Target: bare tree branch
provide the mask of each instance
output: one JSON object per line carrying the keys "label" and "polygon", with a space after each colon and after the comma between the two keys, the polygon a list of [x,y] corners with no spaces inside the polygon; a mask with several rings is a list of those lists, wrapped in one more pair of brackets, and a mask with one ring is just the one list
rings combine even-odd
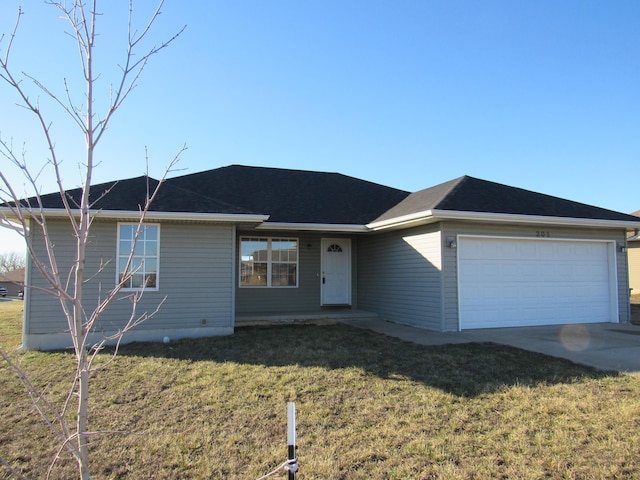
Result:
{"label": "bare tree branch", "polygon": [[20,254],[16,252],[9,252],[0,254],[0,272],[11,272],[25,267],[25,260],[24,255]]}
{"label": "bare tree branch", "polygon": [[11,474],[12,475],[21,480],[29,480],[28,478],[23,475],[10,465],[10,463],[6,461],[3,457],[0,456],[0,464],[1,464],[8,469]]}
{"label": "bare tree branch", "polygon": [[[132,303],[129,318],[113,332],[103,332],[101,340],[95,341],[102,315],[112,303],[122,298],[122,291],[140,266],[133,268],[133,254],[137,241],[145,227],[146,216],[168,173],[172,171],[186,147],[182,148],[169,164],[160,181],[151,188],[148,182],[145,199],[140,206],[135,237],[121,277],[113,288],[100,295],[95,306],[89,308],[84,290],[87,282],[97,279],[111,260],[101,261],[97,271],[89,272],[86,267],[91,228],[101,212],[94,210],[116,185],[111,186],[94,198],[90,197],[96,150],[115,113],[132,92],[151,57],[170,45],[184,31],[184,27],[168,40],[152,47],[139,57],[142,42],[148,35],[161,12],[165,0],[160,1],[139,34],[133,27],[133,1],[129,4],[127,46],[117,83],[110,86],[108,105],[101,118],[97,112],[95,87],[99,74],[94,71],[94,52],[99,14],[96,0],[88,2],[81,0],[54,0],[46,2],[60,11],[71,29],[69,34],[75,41],[80,59],[80,69],[85,86],[84,101],[76,103],[69,82],[64,78],[64,95],[60,96],[33,76],[24,72],[16,76],[12,67],[12,49],[22,14],[20,9],[4,55],[0,59],[0,77],[18,97],[18,105],[32,114],[45,141],[49,158],[45,166],[53,171],[66,221],[75,240],[75,252],[72,264],[66,271],[60,268],[49,224],[49,218],[38,185],[41,169],[34,176],[28,168],[24,149],[20,158],[11,143],[0,138],[0,155],[23,174],[27,184],[34,194],[22,197],[11,184],[8,174],[0,171],[0,224],[23,234],[32,268],[39,271],[47,286],[28,286],[34,292],[44,292],[57,298],[65,318],[76,361],[75,373],[61,408],[57,410],[29,380],[21,369],[5,353],[0,354],[18,376],[43,419],[62,441],[46,475],[51,477],[56,461],[65,450],[76,458],[80,480],[90,479],[88,436],[93,434],[88,430],[89,378],[97,355],[107,343],[114,343],[116,355],[124,334],[155,315],[165,301],[159,301],[155,308],[138,313],[144,288],[126,296]],[[37,99],[31,99],[28,89],[29,85],[41,92],[68,116],[82,135],[84,142],[82,169],[83,177],[78,197],[69,195],[64,185],[61,168],[62,163],[57,153],[52,128]],[[70,425],[69,410],[72,406],[77,409],[74,426]]]}
{"label": "bare tree branch", "polygon": [[[70,434],[67,428],[65,419],[48,400],[41,391],[32,384],[25,371],[16,364],[4,351],[0,350],[0,357],[8,364],[22,384],[39,414],[51,430],[65,443]],[[78,452],[72,444],[67,447],[72,455],[77,456]]]}

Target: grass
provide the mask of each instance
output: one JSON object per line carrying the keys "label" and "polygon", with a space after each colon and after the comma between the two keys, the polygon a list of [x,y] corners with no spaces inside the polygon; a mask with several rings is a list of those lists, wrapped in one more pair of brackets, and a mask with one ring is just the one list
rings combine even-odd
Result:
{"label": "grass", "polygon": [[[640,377],[601,372],[537,354],[489,344],[424,347],[345,326],[288,326],[240,329],[231,337],[177,341],[170,344],[133,344],[124,347],[112,366],[93,375],[91,425],[95,430],[127,432],[96,435],[91,444],[94,479],[255,479],[267,473],[286,458],[286,402],[295,400],[298,411],[299,479],[341,479],[636,478],[640,477]],[[0,453],[31,478],[43,478],[55,449],[55,441],[43,426],[13,377],[3,365],[0,371]],[[59,399],[72,369],[72,358],[66,352],[14,354],[36,383]],[[0,343],[6,348],[17,346],[21,302],[0,303]],[[52,478],[72,478],[74,465],[66,458],[55,465]]]}

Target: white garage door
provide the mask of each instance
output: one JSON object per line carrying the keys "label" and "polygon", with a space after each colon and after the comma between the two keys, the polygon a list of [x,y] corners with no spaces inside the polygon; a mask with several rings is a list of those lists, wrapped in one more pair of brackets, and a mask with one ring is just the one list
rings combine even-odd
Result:
{"label": "white garage door", "polygon": [[458,284],[460,329],[581,323],[611,322],[617,307],[610,278],[614,278],[609,263],[609,244],[605,242],[512,239],[472,237],[460,237],[458,244]]}

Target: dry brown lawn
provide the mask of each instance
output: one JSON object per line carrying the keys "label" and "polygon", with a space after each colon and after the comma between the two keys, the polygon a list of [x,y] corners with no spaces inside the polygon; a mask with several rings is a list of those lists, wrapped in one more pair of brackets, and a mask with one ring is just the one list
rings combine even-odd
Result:
{"label": "dry brown lawn", "polygon": [[[545,356],[490,344],[426,347],[339,325],[240,329],[231,337],[177,341],[169,344],[138,343],[126,346],[111,367],[92,376],[91,427],[104,433],[95,436],[91,444],[93,479],[257,479],[282,462],[286,454],[286,402],[297,402],[300,470],[297,479],[478,479],[501,478],[526,479],[554,478],[573,479],[640,478],[640,377],[597,371]],[[38,417],[15,377],[4,365],[0,367],[0,454],[32,479],[44,477],[58,444]],[[63,352],[14,354],[14,358],[28,371],[34,382],[60,402],[73,370],[73,356]],[[0,303],[0,345],[10,350],[19,344],[20,302]],[[65,456],[52,467],[52,479],[74,478],[74,464]],[[6,471],[0,470],[0,478],[8,478]]]}

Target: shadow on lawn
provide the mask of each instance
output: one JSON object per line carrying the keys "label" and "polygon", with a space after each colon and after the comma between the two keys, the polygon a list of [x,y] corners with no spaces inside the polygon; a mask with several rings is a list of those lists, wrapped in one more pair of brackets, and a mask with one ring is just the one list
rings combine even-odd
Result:
{"label": "shadow on lawn", "polygon": [[510,385],[524,385],[533,386],[541,384],[572,383],[583,378],[600,378],[618,374],[614,372],[603,372],[559,359],[510,347],[490,343],[435,346],[421,346],[372,332],[343,325],[319,326],[283,326],[238,328],[233,336],[178,340],[169,344],[155,343],[133,343],[121,347],[119,355],[167,358],[194,361],[230,362],[269,366],[288,366],[293,365],[319,367],[330,369],[359,368],[382,378],[405,377],[459,396],[470,397],[495,391]]}

